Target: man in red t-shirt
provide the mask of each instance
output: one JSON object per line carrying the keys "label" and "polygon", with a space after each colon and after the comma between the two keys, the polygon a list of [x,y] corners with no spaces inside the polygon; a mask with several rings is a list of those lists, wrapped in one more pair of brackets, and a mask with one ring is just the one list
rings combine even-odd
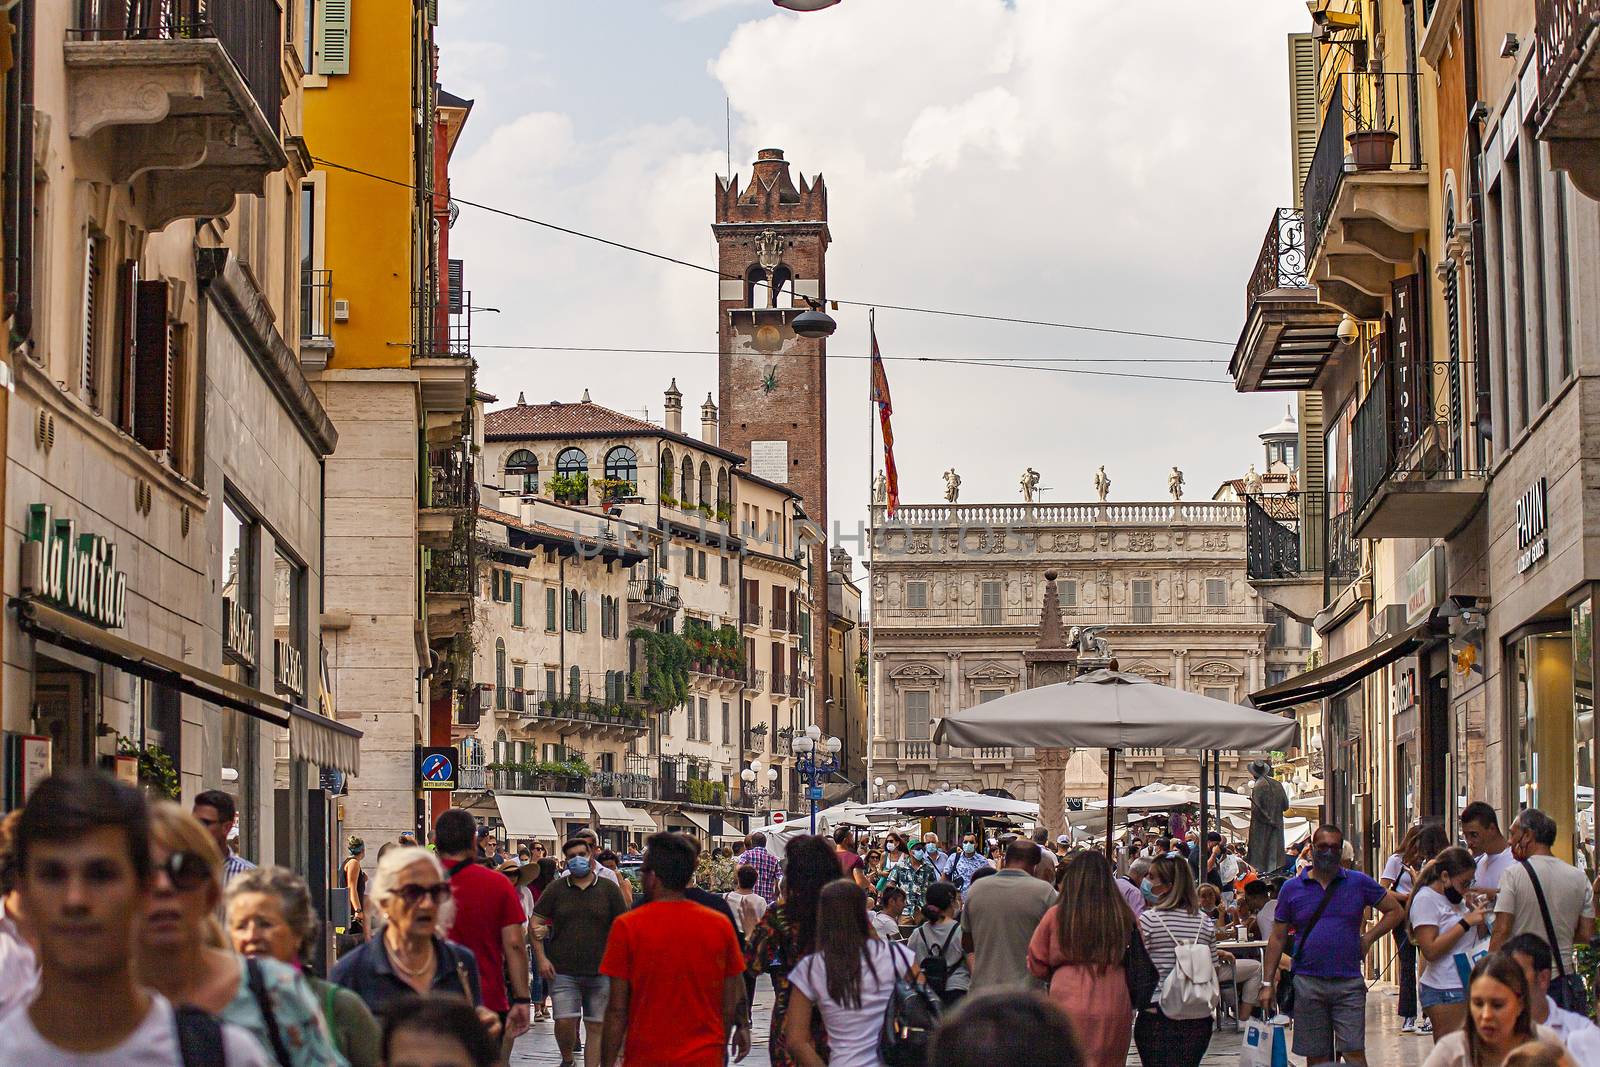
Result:
{"label": "man in red t-shirt", "polygon": [[610,1067],[622,1052],[624,1067],[723,1067],[731,1034],[737,1063],[750,1052],[750,1032],[742,1013],[744,958],[739,941],[726,917],[685,898],[685,891],[695,871],[696,846],[681,834],[661,833],[649,838],[641,874],[646,903],[618,917],[612,924],[600,972],[611,982],[603,1032],[601,1064]]}
{"label": "man in red t-shirt", "polygon": [[[472,814],[462,809],[449,809],[440,815],[434,827],[437,852],[448,873],[455,913],[448,938],[470,949],[476,957],[481,982],[483,1006],[500,1014],[505,1021],[506,1045],[529,1028],[530,998],[524,912],[516,889],[505,875],[476,862],[476,825]],[[508,1000],[503,973],[509,964],[511,995]]]}
{"label": "man in red t-shirt", "polygon": [[865,874],[865,865],[860,855],[856,852],[853,832],[847,826],[840,826],[834,831],[833,838],[842,873],[844,877],[852,880],[863,889],[870,888]]}

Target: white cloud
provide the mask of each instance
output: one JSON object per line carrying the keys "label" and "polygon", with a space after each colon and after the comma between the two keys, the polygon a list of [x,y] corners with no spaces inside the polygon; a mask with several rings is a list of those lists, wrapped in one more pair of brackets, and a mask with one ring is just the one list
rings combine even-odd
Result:
{"label": "white cloud", "polygon": [[[1176,18],[1152,4],[1070,4],[1051,0],[848,0],[822,15],[790,18],[758,3],[715,54],[684,52],[682,70],[710,69],[733,103],[735,168],[746,175],[757,147],[782,146],[798,172],[826,172],[831,212],[830,296],[1232,340],[1243,316],[1243,289],[1271,209],[1289,200],[1285,35],[1305,18],[1249,0],[1219,0],[1204,18]],[[1258,459],[1256,432],[1281,416],[1282,399],[1237,396],[1228,384],[1185,384],[1072,374],[891,362],[903,497],[936,499],[945,467],[960,468],[967,500],[1015,500],[1017,474],[1029,463],[1043,472],[1050,500],[1087,498],[1093,469],[1105,462],[1122,500],[1162,497],[1169,465],[1183,465],[1194,497]],[[513,203],[537,216],[704,264],[715,262],[710,229],[714,176],[725,169],[723,130],[681,118],[600,137],[575,118],[538,112],[499,127],[454,173],[460,195]],[[707,275],[502,221],[464,216],[454,241],[466,252],[480,301],[506,310],[477,325],[477,338],[519,343],[709,349],[715,346],[715,280]],[[503,396],[576,397],[584,387],[609,406],[659,415],[661,388],[675,374],[687,398],[715,389],[714,356],[614,357],[482,351],[487,386]],[[887,355],[1227,359],[1231,349],[881,311],[878,331]],[[852,520],[866,505],[865,364],[842,359],[830,364],[831,500],[835,519]],[[830,350],[843,356],[867,351],[865,314],[848,306]],[[1083,367],[1225,380],[1225,363]],[[734,6],[733,0],[677,0],[673,18]],[[594,79],[626,78],[626,71],[596,60]],[[683,90],[664,84],[634,87],[654,100]]]}
{"label": "white cloud", "polygon": [[679,21],[687,21],[728,10],[740,8],[755,8],[768,0],[674,0],[666,6],[669,16]]}

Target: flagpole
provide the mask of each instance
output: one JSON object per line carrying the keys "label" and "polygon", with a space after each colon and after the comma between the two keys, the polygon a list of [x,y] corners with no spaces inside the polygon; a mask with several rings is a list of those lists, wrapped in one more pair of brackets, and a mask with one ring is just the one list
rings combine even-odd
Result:
{"label": "flagpole", "polygon": [[[868,415],[869,461],[867,470],[869,507],[867,528],[868,542],[868,562],[862,613],[863,622],[868,625],[866,686],[867,730],[864,793],[867,804],[882,798],[873,796],[874,766],[877,715],[876,704],[875,617],[868,622],[867,615],[872,606],[871,593],[873,587],[875,556],[875,484],[876,440],[873,366],[869,360],[868,387],[869,402]],[[875,308],[869,308],[869,334],[875,343]]]}

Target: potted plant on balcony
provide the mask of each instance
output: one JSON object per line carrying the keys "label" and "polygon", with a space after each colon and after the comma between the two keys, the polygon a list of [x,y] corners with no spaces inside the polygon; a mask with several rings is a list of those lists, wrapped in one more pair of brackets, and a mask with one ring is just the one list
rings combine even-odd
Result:
{"label": "potted plant on balcony", "polygon": [[1377,101],[1368,101],[1358,94],[1354,102],[1354,130],[1345,136],[1351,150],[1351,158],[1358,171],[1387,170],[1392,166],[1399,135],[1385,118]]}
{"label": "potted plant on balcony", "polygon": [[601,478],[596,481],[595,485],[603,502],[607,502],[636,496],[636,486],[634,482],[625,479]]}
{"label": "potted plant on balcony", "polygon": [[559,502],[573,504],[587,503],[589,482],[587,473],[578,472],[570,475],[554,475],[549,479],[547,486],[553,497]]}

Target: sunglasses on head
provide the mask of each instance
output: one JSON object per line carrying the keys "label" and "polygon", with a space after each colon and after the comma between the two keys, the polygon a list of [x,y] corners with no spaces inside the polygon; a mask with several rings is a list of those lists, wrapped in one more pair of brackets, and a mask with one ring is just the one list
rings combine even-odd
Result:
{"label": "sunglasses on head", "polygon": [[436,906],[451,898],[452,892],[448,883],[439,883],[432,886],[407,885],[399,887],[393,892],[407,907],[414,907],[425,898],[430,898]]}
{"label": "sunglasses on head", "polygon": [[189,891],[200,887],[212,879],[212,871],[211,866],[204,857],[196,853],[179,851],[171,853],[159,869],[166,874],[175,889],[182,891]]}

